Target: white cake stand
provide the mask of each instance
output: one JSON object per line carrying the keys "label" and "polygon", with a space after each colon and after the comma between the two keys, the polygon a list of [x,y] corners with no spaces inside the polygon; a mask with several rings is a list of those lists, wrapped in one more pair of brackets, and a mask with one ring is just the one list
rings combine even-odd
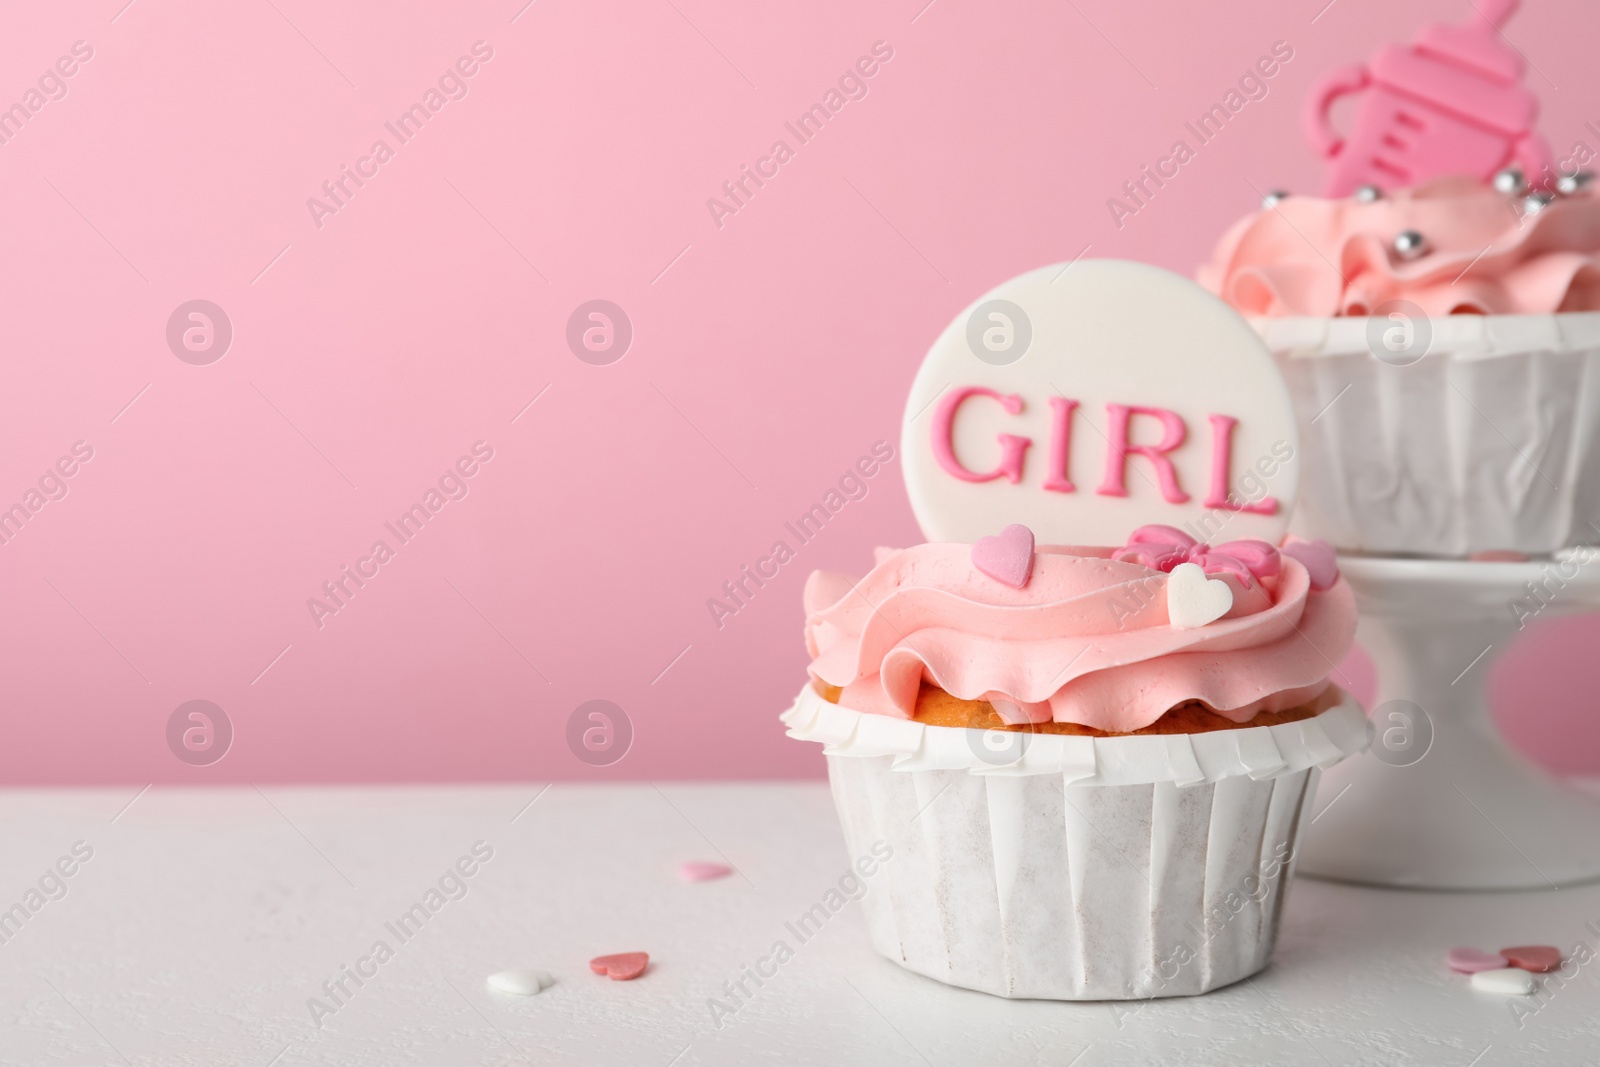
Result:
{"label": "white cake stand", "polygon": [[[1360,617],[1358,639],[1373,658],[1378,672],[1378,695],[1371,711],[1375,733],[1372,750],[1324,773],[1299,870],[1315,877],[1377,885],[1438,889],[1505,889],[1554,888],[1600,879],[1600,799],[1567,788],[1508,749],[1492,724],[1485,685],[1492,665],[1520,633],[1513,602],[1528,595],[1527,581],[1544,582],[1557,564],[1546,561],[1502,563],[1386,558],[1340,558],[1341,569],[1356,593]],[[1551,580],[1538,620],[1600,610],[1599,562],[1566,565],[1573,578]]]}

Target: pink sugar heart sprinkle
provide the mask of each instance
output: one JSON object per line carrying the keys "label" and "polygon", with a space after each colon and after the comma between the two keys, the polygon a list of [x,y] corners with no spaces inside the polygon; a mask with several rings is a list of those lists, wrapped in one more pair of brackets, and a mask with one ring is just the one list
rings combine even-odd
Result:
{"label": "pink sugar heart sprinkle", "polygon": [[1339,575],[1335,550],[1329,542],[1321,539],[1291,541],[1283,546],[1282,553],[1300,562],[1309,572],[1311,588],[1315,591],[1324,591],[1330,588],[1337,582]]}
{"label": "pink sugar heart sprinkle", "polygon": [[624,981],[636,978],[644,972],[649,962],[649,954],[642,952],[630,952],[597,957],[591,960],[589,966],[594,973],[607,976],[614,980]]}
{"label": "pink sugar heart sprinkle", "polygon": [[1465,974],[1474,974],[1482,971],[1503,969],[1510,965],[1505,957],[1496,953],[1487,953],[1475,948],[1464,947],[1451,949],[1447,956],[1447,965],[1454,971]]}
{"label": "pink sugar heart sprinkle", "polygon": [[1533,972],[1541,973],[1555,970],[1562,963],[1562,953],[1557,947],[1546,945],[1527,945],[1500,949],[1500,954],[1514,967]]}
{"label": "pink sugar heart sprinkle", "polygon": [[1035,537],[1032,531],[1026,525],[1012,524],[1005,527],[999,535],[981,538],[971,549],[971,559],[975,568],[990,578],[1017,589],[1025,588],[1030,578],[1034,560]]}
{"label": "pink sugar heart sprinkle", "polygon": [[686,882],[695,883],[718,879],[733,874],[733,868],[723,864],[701,861],[687,861],[679,866],[679,876]]}

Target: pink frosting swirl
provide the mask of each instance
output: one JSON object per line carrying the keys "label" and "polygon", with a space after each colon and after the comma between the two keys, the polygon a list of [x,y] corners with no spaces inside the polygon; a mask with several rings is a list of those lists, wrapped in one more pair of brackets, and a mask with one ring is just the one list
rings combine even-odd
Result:
{"label": "pink frosting swirl", "polygon": [[[1264,317],[1366,315],[1389,300],[1409,300],[1428,315],[1546,313],[1600,309],[1600,197],[1590,188],[1559,198],[1535,214],[1519,215],[1516,200],[1473,178],[1451,178],[1388,194],[1373,202],[1294,195],[1237,223],[1222,238],[1211,261],[1197,269],[1197,281],[1245,314]],[[1390,251],[1396,234],[1414,230],[1425,239],[1425,254],[1408,262]]]}
{"label": "pink frosting swirl", "polygon": [[813,572],[805,586],[805,633],[812,678],[843,689],[840,702],[859,711],[910,718],[924,679],[961,699],[989,701],[1008,723],[1066,721],[1116,733],[1140,730],[1180,703],[1199,701],[1236,722],[1307,703],[1325,691],[1330,673],[1353,644],[1356,616],[1353,595],[1342,578],[1324,592],[1313,592],[1305,565],[1285,554],[1280,572],[1245,591],[1227,616],[1201,628],[1172,627],[1166,609],[1167,573],[1111,558],[1112,549],[1040,546],[1027,586],[1015,590],[975,571],[966,544],[927,544],[901,551],[880,549],[876,567],[861,581],[830,572]]}

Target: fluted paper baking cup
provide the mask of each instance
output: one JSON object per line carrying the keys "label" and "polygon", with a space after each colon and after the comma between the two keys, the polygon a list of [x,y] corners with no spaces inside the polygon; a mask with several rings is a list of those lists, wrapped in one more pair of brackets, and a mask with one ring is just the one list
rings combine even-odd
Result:
{"label": "fluted paper baking cup", "polygon": [[[1440,318],[1291,318],[1254,321],[1286,377],[1298,415],[1302,448],[1300,499],[1291,528],[1301,536],[1324,538],[1345,551],[1459,558],[1483,550],[1509,549],[1540,556],[1576,544],[1600,543],[1600,342],[1600,312],[1547,315],[1455,316]],[[1385,344],[1386,335],[1398,340],[1398,351]]]}
{"label": "fluted paper baking cup", "polygon": [[[1025,734],[931,726],[862,713],[829,703],[808,686],[783,718],[792,737],[825,743],[833,794],[851,854],[865,854],[880,840],[894,851],[862,901],[875,950],[894,962],[946,983],[1008,997],[1071,1000],[1128,1000],[1201,993],[1243,979],[1266,966],[1274,945],[1286,893],[1319,771],[1366,747],[1370,735],[1365,713],[1351,700],[1302,722],[1194,734],[1099,738]],[[1007,742],[998,752],[985,744],[988,734]]]}

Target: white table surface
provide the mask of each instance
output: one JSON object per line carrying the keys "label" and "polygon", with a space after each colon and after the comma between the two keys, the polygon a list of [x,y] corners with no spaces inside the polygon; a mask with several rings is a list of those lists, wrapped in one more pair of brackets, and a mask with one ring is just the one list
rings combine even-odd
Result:
{"label": "white table surface", "polygon": [[[1010,1001],[941,986],[873,955],[856,904],[841,912],[719,1029],[707,1001],[764,953],[846,868],[847,858],[824,784],[780,784],[540,786],[182,790],[132,790],[0,791],[0,909],[8,908],[80,839],[94,855],[0,950],[0,1063],[8,1065],[396,1065],[861,1063],[962,1065],[1035,1062],[1090,1067],[1118,1064],[1431,1065],[1592,1064],[1600,1060],[1600,960],[1520,1007],[1538,1009],[1518,1022],[1505,997],[1476,993],[1441,963],[1450,946],[1552,943],[1566,949],[1600,940],[1600,886],[1556,892],[1453,895],[1368,889],[1298,880],[1273,965],[1252,981],[1196,998],[1123,1005]],[[480,839],[494,856],[404,945],[384,929]],[[306,1001],[382,937],[396,953],[318,1029]],[[487,974],[517,964],[552,971],[558,984],[535,998],[489,993]],[[652,969],[635,982],[611,982],[588,972],[593,955],[648,950]],[[682,884],[676,865],[723,855],[743,873],[716,882]]]}

